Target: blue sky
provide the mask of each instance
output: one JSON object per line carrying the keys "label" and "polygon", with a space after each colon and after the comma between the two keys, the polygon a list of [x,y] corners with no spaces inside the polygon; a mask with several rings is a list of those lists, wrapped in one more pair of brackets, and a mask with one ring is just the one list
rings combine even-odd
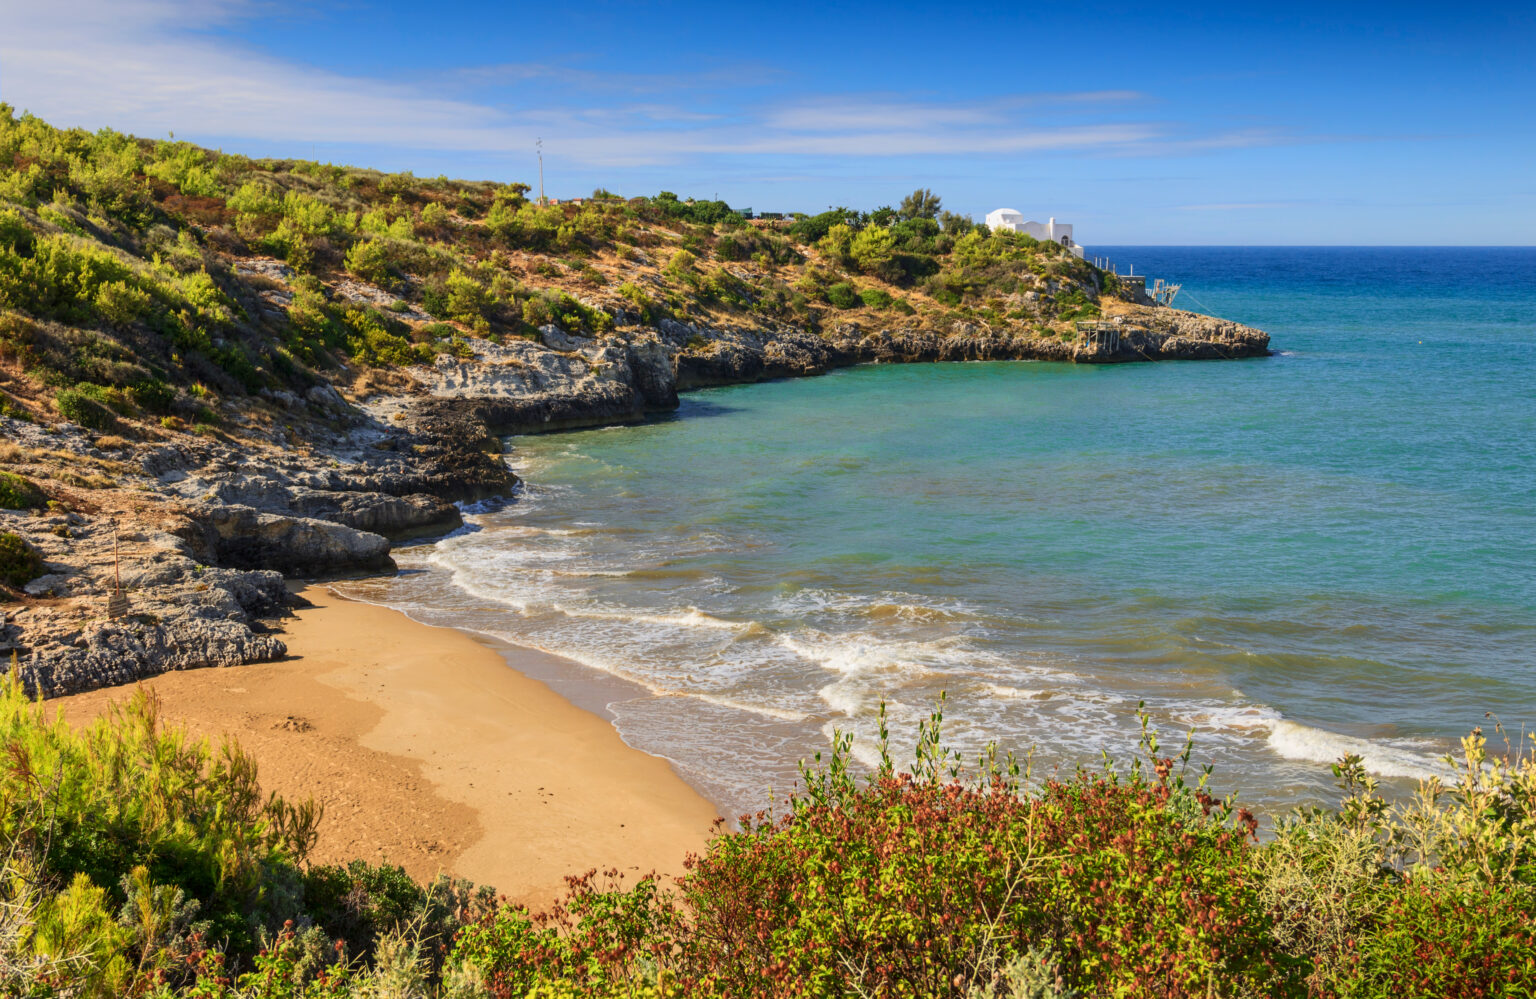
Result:
{"label": "blue sky", "polygon": [[58,123],[179,137],[253,155],[299,156],[435,175],[537,182],[534,139],[543,137],[548,193],[571,197],[603,185],[628,196],[666,189],[771,211],[891,204],[918,185],[934,188],[949,208],[979,217],[999,206],[1073,222],[1083,244],[1529,244],[1536,241],[1536,5],[1135,5],[1068,2],[965,7],[852,4],[406,3],[251,0],[0,0],[0,99]]}

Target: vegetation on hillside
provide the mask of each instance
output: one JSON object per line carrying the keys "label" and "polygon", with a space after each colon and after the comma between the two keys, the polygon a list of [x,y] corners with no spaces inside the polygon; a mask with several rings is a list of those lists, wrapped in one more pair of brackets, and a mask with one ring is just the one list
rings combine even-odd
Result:
{"label": "vegetation on hillside", "polygon": [[1411,802],[1389,807],[1354,757],[1334,767],[1345,796],[1339,808],[1294,814],[1261,846],[1254,818],[1187,768],[1191,748],[1167,757],[1148,731],[1141,760],[1039,781],[990,752],[969,768],[942,746],[939,713],[921,728],[914,765],[901,772],[889,761],[863,779],[850,772],[850,742],[840,737],[828,759],[804,770],[805,787],[777,813],[744,817],[739,831],[720,831],[676,886],[583,874],[555,910],[535,916],[458,882],[416,886],[395,867],[306,865],[319,817],[310,806],[259,795],[255,765],[231,742],[216,748],[161,725],[153,698],[140,692],[127,706],[79,733],[24,699],[14,682],[0,697],[0,994],[46,999],[135,995],[160,999],[340,999],[344,997],[963,997],[967,999],[1230,996],[1453,997],[1530,995],[1536,984],[1536,760],[1518,753],[1493,754],[1480,732],[1465,739],[1454,782],[1426,781]]}
{"label": "vegetation on hillside", "polygon": [[789,323],[815,330],[854,318],[876,325],[944,325],[965,319],[983,336],[991,329],[1068,336],[1064,320],[1094,313],[1109,277],[1056,245],[986,228],[941,209],[938,196],[920,189],[896,207],[865,213],[844,208],[780,223],[750,224],[723,202],[685,200],[669,192],[624,201],[602,192],[580,204],[537,204],[526,185],[432,179],[303,161],[250,159],[171,140],[151,141],[113,132],[58,129],[0,103],[0,371],[8,377],[0,405],[6,415],[66,418],[98,431],[156,434],[216,425],[220,400],[311,386],[322,378],[427,362],[440,353],[468,354],[467,337],[530,337],[544,323],[596,334],[628,322],[653,323],[665,317],[741,325]]}

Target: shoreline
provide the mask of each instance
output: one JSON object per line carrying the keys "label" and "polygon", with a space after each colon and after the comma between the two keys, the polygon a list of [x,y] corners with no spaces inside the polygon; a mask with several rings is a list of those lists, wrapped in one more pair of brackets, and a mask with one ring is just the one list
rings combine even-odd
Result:
{"label": "shoreline", "polygon": [[[315,605],[284,621],[289,657],[276,662],[165,673],[141,683],[161,698],[163,719],[212,740],[232,734],[258,763],[263,789],[295,800],[311,795],[326,808],[311,863],[344,863],[353,859],[397,864],[423,882],[441,872],[491,886],[510,899],[538,910],[562,894],[566,876],[615,866],[631,879],[648,872],[681,875],[686,854],[703,850],[718,810],[677,775],[669,762],[625,744],[610,720],[577,705],[518,668],[518,662],[558,658],[510,644],[494,646],[465,631],[423,624],[392,608],[345,598],[325,584],[311,584],[301,593]],[[72,723],[82,723],[133,693],[115,686],[50,700]]]}

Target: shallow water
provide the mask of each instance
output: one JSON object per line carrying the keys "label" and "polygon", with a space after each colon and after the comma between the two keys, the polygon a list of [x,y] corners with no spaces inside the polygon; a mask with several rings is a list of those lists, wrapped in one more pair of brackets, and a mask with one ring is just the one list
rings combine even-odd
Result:
{"label": "shallow water", "polygon": [[[1278,355],[1267,359],[1094,367],[1023,362],[855,368],[819,378],[693,392],[675,417],[639,426],[514,439],[511,461],[528,486],[517,503],[469,516],[471,530],[399,553],[400,578],[354,585],[358,595],[561,654],[636,685],[602,695],[628,742],[673,759],[684,776],[725,808],[757,807],[793,782],[796,761],[826,747],[835,728],[855,732],[861,757],[871,758],[876,704],[888,701],[898,750],[943,690],[949,739],[972,754],[986,741],[1035,755],[1036,772],[1133,751],[1141,699],[1169,745],[1195,727],[1195,760],[1215,764],[1215,784],[1269,810],[1329,797],[1327,763],[1351,749],[1400,786],[1441,766],[1436,759],[1491,709],[1515,726],[1536,714],[1536,250],[1093,248],[1091,252],[1185,284],[1180,303],[1267,329]],[[590,675],[547,678],[575,691]]]}

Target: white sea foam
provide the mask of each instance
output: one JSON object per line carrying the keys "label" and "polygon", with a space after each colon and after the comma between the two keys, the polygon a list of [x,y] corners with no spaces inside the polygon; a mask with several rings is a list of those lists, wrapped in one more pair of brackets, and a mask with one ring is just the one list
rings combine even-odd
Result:
{"label": "white sea foam", "polygon": [[700,693],[685,693],[678,696],[686,696],[722,707],[746,712],[769,718],[796,723],[802,723],[810,720],[811,716],[804,712],[744,701],[740,699]]}
{"label": "white sea foam", "polygon": [[899,591],[886,591],[870,595],[813,587],[807,587],[774,598],[771,605],[777,612],[796,617],[819,612],[856,615],[861,617],[894,618],[917,623],[935,622],[967,618],[977,614],[976,608],[959,600],[934,599]]}
{"label": "white sea foam", "polygon": [[1360,755],[1367,770],[1379,776],[1416,778],[1445,773],[1437,758],[1415,749],[1433,749],[1434,742],[1413,739],[1367,740],[1306,725],[1285,718],[1271,707],[1251,704],[1214,705],[1177,713],[1180,720],[1193,724],[1199,730],[1233,734],[1245,739],[1263,738],[1267,749],[1286,759],[1331,765],[1347,754]]}
{"label": "white sea foam", "polygon": [[1445,768],[1436,761],[1421,754],[1382,742],[1359,739],[1281,719],[1275,722],[1267,740],[1268,746],[1279,755],[1288,759],[1328,764],[1335,762],[1347,754],[1359,755],[1366,769],[1380,776],[1392,777],[1423,778],[1445,774]]}
{"label": "white sea foam", "polygon": [[[718,578],[696,579],[674,569],[676,558],[743,548],[742,538],[704,531],[673,539],[614,529],[599,523],[561,520],[536,512],[552,499],[551,490],[513,508],[471,511],[478,529],[446,539],[413,560],[445,570],[456,590],[491,606],[474,611],[494,618],[500,606],[512,612],[493,633],[636,684],[656,697],[684,698],[804,729],[806,737],[851,731],[854,757],[869,767],[880,762],[874,716],[883,700],[896,745],[903,748],[942,690],[951,693],[945,739],[969,752],[993,737],[1009,748],[1048,747],[1053,757],[1091,759],[1101,748],[1120,758],[1135,746],[1136,679],[1016,647],[1008,620],[955,600],[892,590],[868,594],[808,586],[763,602]],[[1225,687],[1214,691],[1193,684],[1147,702],[1165,730],[1190,723],[1209,736],[1217,755],[1326,764],[1356,752],[1377,775],[1412,778],[1442,772],[1425,746],[1402,740],[1365,740],[1300,724]]]}
{"label": "white sea foam", "polygon": [[1200,730],[1249,734],[1254,732],[1267,733],[1273,730],[1276,723],[1282,719],[1279,713],[1268,707],[1252,704],[1222,705],[1195,705],[1191,709],[1174,712],[1179,721],[1187,723]]}
{"label": "white sea foam", "polygon": [[1048,692],[1037,689],[1018,688],[989,683],[985,683],[982,687],[990,696],[1005,700],[1036,700],[1049,698]]}
{"label": "white sea foam", "polygon": [[551,606],[556,610],[574,618],[623,621],[635,624],[652,624],[673,628],[736,632],[748,630],[757,622],[739,622],[716,617],[695,607],[689,606],[678,610],[657,613],[628,609],[611,609],[599,607],[571,607],[558,603]]}

